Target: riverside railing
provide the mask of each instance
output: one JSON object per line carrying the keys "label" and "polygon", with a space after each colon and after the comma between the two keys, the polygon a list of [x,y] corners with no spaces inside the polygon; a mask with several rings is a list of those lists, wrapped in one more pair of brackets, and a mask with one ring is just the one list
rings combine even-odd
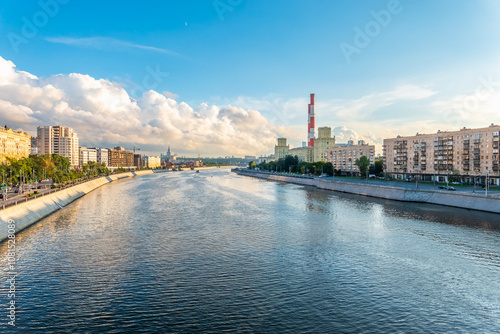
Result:
{"label": "riverside railing", "polygon": [[[15,206],[23,202],[27,202],[31,200],[45,196],[63,190],[70,188],[74,186],[108,176],[109,175],[98,175],[100,176],[95,176],[91,178],[85,179],[78,179],[68,184],[42,192],[38,194],[30,196],[26,194],[26,197],[22,197],[15,200],[4,200],[0,209],[4,209],[13,206]],[[129,171],[119,172],[113,174],[119,174],[124,173]]]}

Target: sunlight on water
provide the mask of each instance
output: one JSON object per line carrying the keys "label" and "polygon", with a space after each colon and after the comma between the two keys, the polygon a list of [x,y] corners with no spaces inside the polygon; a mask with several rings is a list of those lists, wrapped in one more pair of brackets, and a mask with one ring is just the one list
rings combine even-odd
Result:
{"label": "sunlight on water", "polygon": [[[200,172],[165,173],[118,181],[102,187],[17,235],[18,249],[18,289],[16,300],[18,320],[15,330],[2,323],[2,333],[51,333],[84,332],[88,333],[207,332],[289,333],[486,332],[494,333],[500,326],[500,226],[498,215],[427,205],[392,202],[324,191],[295,185],[263,181],[231,174],[227,169]],[[2,279],[1,292],[5,315],[8,301],[6,281]],[[2,274],[7,275],[6,257],[2,256],[0,266]],[[4,242],[0,249],[3,255],[8,251]]]}

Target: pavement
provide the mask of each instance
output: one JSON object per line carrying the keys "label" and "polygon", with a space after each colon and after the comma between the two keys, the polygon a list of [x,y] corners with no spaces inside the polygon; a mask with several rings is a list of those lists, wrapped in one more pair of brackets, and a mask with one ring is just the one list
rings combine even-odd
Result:
{"label": "pavement", "polygon": [[[396,181],[392,181],[377,179],[363,179],[352,177],[327,177],[311,176],[314,178],[318,178],[329,181],[338,182],[347,182],[386,186],[397,187],[416,190],[441,191],[450,191],[443,189],[439,189],[439,186],[443,185],[443,183],[438,183],[434,184],[426,182],[425,183],[419,182],[417,186],[417,182]],[[453,184],[448,185],[455,188],[457,192],[486,196],[486,191],[482,187],[469,185],[465,186]],[[496,197],[500,197],[500,190],[498,187],[488,190],[488,196]],[[295,176],[285,173],[269,173],[274,175]],[[259,171],[262,173],[267,173],[269,172]]]}

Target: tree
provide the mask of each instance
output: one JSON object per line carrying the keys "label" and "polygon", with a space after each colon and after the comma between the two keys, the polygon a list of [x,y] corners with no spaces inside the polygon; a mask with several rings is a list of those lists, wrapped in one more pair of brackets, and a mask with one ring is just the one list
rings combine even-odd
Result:
{"label": "tree", "polygon": [[326,162],[323,167],[323,172],[328,174],[329,176],[333,176],[334,171],[333,166],[331,162]]}
{"label": "tree", "polygon": [[250,161],[249,164],[249,169],[255,169],[255,168],[257,165],[258,164],[254,161]]}
{"label": "tree", "polygon": [[370,163],[369,159],[365,156],[361,156],[360,158],[356,160],[355,164],[358,166],[360,173],[361,177],[367,176],[365,175],[370,164]]}

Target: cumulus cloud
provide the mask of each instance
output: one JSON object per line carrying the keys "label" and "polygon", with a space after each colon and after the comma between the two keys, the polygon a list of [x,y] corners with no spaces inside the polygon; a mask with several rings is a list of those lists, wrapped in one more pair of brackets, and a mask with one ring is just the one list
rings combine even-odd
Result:
{"label": "cumulus cloud", "polygon": [[90,76],[76,73],[55,75],[47,78],[39,78],[26,72],[18,71],[13,63],[0,57],[0,117],[13,128],[22,129],[34,135],[37,126],[61,124],[75,129],[82,145],[110,147],[120,145],[127,147],[134,145],[141,146],[143,151],[157,152],[164,151],[169,143],[176,151],[188,154],[219,155],[231,153],[237,155],[255,154],[269,152],[274,144],[277,134],[265,117],[257,110],[240,108],[231,105],[225,106],[202,104],[194,108],[186,103],[176,101],[172,98],[151,90],[146,92],[139,99],[132,99],[120,84],[103,79],[96,79]]}

